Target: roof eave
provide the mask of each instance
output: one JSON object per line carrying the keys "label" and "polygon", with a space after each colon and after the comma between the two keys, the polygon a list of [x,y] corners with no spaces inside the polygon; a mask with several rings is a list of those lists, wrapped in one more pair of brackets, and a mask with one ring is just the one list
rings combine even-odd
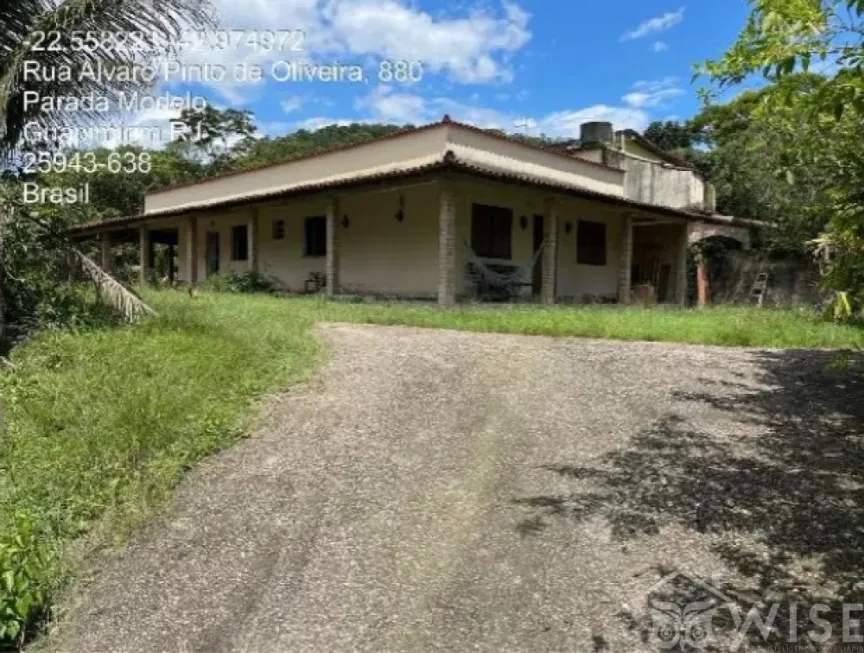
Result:
{"label": "roof eave", "polygon": [[219,210],[263,203],[283,198],[317,193],[339,188],[349,189],[383,182],[416,177],[448,170],[456,171],[491,180],[515,182],[522,185],[543,189],[668,216],[733,226],[760,227],[765,225],[756,221],[746,220],[642,202],[529,176],[486,169],[467,161],[459,160],[452,151],[448,150],[441,159],[433,163],[411,169],[321,183],[313,183],[282,190],[209,203],[201,203],[116,219],[88,223],[69,228],[68,233],[81,236],[112,230],[132,227],[149,221],[181,217],[205,211]]}

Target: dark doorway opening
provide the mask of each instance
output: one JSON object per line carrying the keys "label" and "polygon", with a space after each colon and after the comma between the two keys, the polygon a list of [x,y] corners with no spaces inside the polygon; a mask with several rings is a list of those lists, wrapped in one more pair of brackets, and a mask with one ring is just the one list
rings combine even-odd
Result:
{"label": "dark doorway opening", "polygon": [[210,275],[218,273],[220,264],[220,241],[218,232],[208,232],[206,238],[206,251],[207,275]]}

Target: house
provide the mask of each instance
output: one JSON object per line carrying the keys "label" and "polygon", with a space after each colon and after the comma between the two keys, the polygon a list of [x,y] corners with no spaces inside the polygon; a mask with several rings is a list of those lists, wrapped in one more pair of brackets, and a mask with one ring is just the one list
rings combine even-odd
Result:
{"label": "house", "polygon": [[103,264],[107,266],[111,240],[133,238],[139,243],[141,282],[151,279],[154,245],[167,247],[171,279],[193,284],[216,272],[254,270],[272,278],[288,291],[301,292],[323,285],[328,295],[354,294],[433,299],[446,306],[476,295],[484,285],[503,282],[519,296],[544,302],[596,300],[630,302],[633,283],[650,283],[660,301],[683,304],[687,289],[686,254],[691,235],[699,229],[728,230],[744,238],[752,224],[713,213],[713,191],[690,166],[659,151],[634,132],[614,132],[608,123],[584,124],[580,145],[568,152],[543,148],[452,121],[447,116],[440,122],[355,145],[260,168],[226,174],[199,183],[169,187],[147,193],[143,214],[77,227],[77,236],[102,238]]}

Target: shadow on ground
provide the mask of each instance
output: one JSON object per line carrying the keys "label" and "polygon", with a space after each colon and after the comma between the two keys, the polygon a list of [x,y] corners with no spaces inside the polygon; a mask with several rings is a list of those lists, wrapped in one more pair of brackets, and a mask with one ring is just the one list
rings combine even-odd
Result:
{"label": "shadow on ground", "polygon": [[[810,607],[822,603],[831,609],[819,614],[839,635],[843,603],[864,603],[864,381],[859,362],[840,370],[830,369],[833,353],[788,351],[754,353],[759,386],[748,383],[715,385],[709,382],[698,391],[680,393],[676,398],[684,402],[702,402],[741,425],[742,435],[710,436],[691,426],[680,415],[668,414],[632,439],[628,447],[612,453],[590,468],[560,461],[545,468],[574,482],[569,495],[522,497],[515,501],[529,510],[518,529],[521,535],[541,538],[552,517],[577,521],[603,517],[617,541],[657,533],[671,523],[702,534],[728,566],[734,579],[713,583],[743,616],[754,606],[768,617],[771,602],[780,603],[767,644],[789,643],[790,610],[797,610],[799,633],[814,629],[814,623],[806,618]],[[658,599],[682,604],[700,600],[693,591],[669,586]],[[644,615],[623,614],[618,616],[648,641]],[[764,646],[767,641],[752,628],[752,643]],[[713,624],[730,635],[733,620]],[[797,645],[801,651],[814,644],[805,636]],[[701,650],[727,650],[715,642]],[[659,578],[672,570],[656,569]]]}

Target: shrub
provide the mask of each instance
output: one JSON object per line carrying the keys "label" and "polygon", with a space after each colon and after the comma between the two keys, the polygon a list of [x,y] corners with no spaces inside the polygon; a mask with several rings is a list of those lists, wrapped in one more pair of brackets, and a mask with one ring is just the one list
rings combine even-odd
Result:
{"label": "shrub", "polygon": [[0,290],[5,309],[3,317],[5,321],[4,342],[0,342],[0,354],[4,354],[7,348],[37,331],[64,328],[82,329],[105,324],[114,321],[112,311],[96,302],[94,293],[80,283],[70,263],[70,243],[63,233],[64,225],[56,218],[37,215],[24,206],[17,206],[3,196],[11,190],[5,186],[0,186],[0,210],[9,212],[10,217],[3,230],[3,251]]}
{"label": "shrub", "polygon": [[48,579],[53,558],[43,538],[38,537],[34,530],[32,521],[27,515],[20,513],[15,515],[10,526],[0,532],[0,646],[4,643],[20,646],[28,632],[41,620],[47,609],[50,590]]}
{"label": "shrub", "polygon": [[272,293],[276,291],[277,287],[273,280],[257,271],[248,271],[241,273],[231,272],[215,274],[208,277],[203,285],[206,289],[219,292],[248,293]]}

